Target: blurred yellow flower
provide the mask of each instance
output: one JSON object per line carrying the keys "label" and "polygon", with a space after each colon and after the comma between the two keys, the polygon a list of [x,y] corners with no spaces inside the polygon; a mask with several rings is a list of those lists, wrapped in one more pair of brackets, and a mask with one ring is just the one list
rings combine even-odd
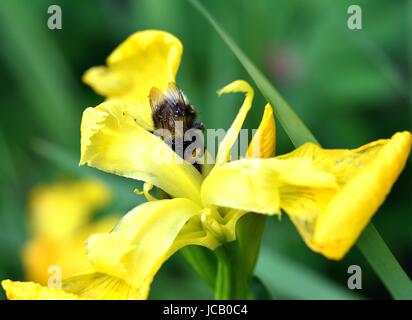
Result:
{"label": "blurred yellow flower", "polygon": [[[93,215],[109,203],[111,196],[110,190],[100,181],[88,179],[80,181],[58,183],[48,186],[40,186],[35,188],[30,195],[29,206],[30,217],[29,221],[32,237],[26,244],[23,249],[22,259],[27,279],[34,282],[16,282],[8,280],[3,280],[2,285],[6,292],[8,299],[74,299],[81,298],[76,295],[57,288],[47,287],[51,275],[49,267],[58,267],[61,271],[60,278],[77,279],[77,274],[88,272],[93,269],[86,255],[85,242],[91,234],[111,231],[119,219],[115,215],[93,220]],[[71,282],[64,280],[63,286]],[[54,287],[57,283],[51,283]]]}
{"label": "blurred yellow flower", "polygon": [[90,268],[85,251],[84,245],[88,236],[93,233],[110,231],[116,223],[116,218],[112,216],[92,222],[92,217],[95,212],[107,205],[111,195],[107,187],[99,181],[93,180],[85,180],[81,181],[57,183],[49,186],[36,187],[31,193],[29,201],[29,224],[31,237],[24,247],[22,257],[27,279],[46,285],[50,276],[48,268],[55,265],[60,267],[64,278]]}

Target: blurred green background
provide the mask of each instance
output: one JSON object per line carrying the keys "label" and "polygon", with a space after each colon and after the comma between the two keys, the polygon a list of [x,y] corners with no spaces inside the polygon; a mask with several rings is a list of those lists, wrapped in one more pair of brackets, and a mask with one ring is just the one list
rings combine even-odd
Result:
{"label": "blurred green background", "polygon": [[[4,1],[0,2],[0,36],[2,40],[0,61],[0,279],[24,280],[24,273],[20,257],[21,247],[29,236],[27,228],[27,198],[32,186],[81,177],[99,177],[108,183],[114,192],[114,200],[106,212],[125,212],[143,200],[131,192],[140,183],[79,166],[79,128],[82,110],[103,100],[81,82],[81,76],[87,68],[101,63],[118,44],[134,31],[151,28],[163,29],[176,35],[184,44],[184,55],[177,81],[201,113],[200,118],[208,128],[227,128],[236,114],[242,98],[236,95],[218,98],[215,91],[235,79],[251,80],[231,52],[207,23],[187,1],[179,0],[63,0]],[[412,0],[359,0],[363,15],[363,31],[352,31],[347,28],[347,8],[353,1],[298,0],[209,0],[202,2],[258,67],[266,74],[325,147],[332,148],[353,148],[379,138],[390,137],[394,132],[411,129]],[[263,298],[390,298],[382,284],[355,247],[341,262],[332,262],[310,251],[304,244],[296,230],[285,216],[281,221],[270,219],[266,229],[257,273],[271,295],[264,293]],[[385,203],[374,218],[375,225],[403,267],[412,275],[411,166],[409,162]],[[212,291],[199,280],[180,255],[175,255],[162,269],[155,281],[151,298],[212,298]],[[363,272],[363,289],[354,292],[347,289],[347,267],[352,264],[361,265]],[[47,25],[47,7],[53,4],[61,5],[64,24],[62,30],[48,30]],[[258,91],[254,106],[247,119],[246,127],[257,128],[265,102]],[[278,154],[293,150],[292,145],[278,124]]]}

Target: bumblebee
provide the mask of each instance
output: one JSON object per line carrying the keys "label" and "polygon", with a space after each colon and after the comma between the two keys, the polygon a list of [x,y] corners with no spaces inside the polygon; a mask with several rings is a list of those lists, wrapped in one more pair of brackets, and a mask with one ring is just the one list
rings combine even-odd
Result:
{"label": "bumblebee", "polygon": [[198,171],[200,171],[200,164],[197,162],[204,152],[204,148],[203,144],[189,155],[184,156],[186,148],[196,139],[192,136],[188,140],[185,134],[188,130],[197,130],[203,133],[204,129],[204,125],[200,122],[195,122],[197,113],[183,92],[179,89],[175,83],[169,82],[167,89],[163,92],[154,86],[151,90],[149,97],[150,104],[152,111],[152,116],[155,129],[166,129],[170,135],[167,140],[164,135],[163,137],[166,143],[180,156],[195,166]]}

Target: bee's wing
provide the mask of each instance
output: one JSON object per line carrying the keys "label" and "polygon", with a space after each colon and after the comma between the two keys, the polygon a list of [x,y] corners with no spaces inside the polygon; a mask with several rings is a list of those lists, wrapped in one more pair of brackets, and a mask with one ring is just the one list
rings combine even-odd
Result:
{"label": "bee's wing", "polygon": [[166,98],[173,102],[178,103],[186,107],[186,111],[192,114],[196,114],[196,112],[193,107],[190,103],[188,99],[180,88],[178,88],[176,84],[173,82],[169,82],[167,91],[165,93]]}
{"label": "bee's wing", "polygon": [[167,89],[163,92],[159,89],[153,86],[149,95],[150,104],[152,109],[152,113],[158,110],[159,106],[161,106],[166,100],[174,105],[180,103],[185,104],[186,100],[181,90],[177,86],[174,82],[169,82]]}
{"label": "bee's wing", "polygon": [[173,82],[169,82],[168,85],[168,87],[165,93],[165,96],[170,100],[177,103],[182,103],[184,104],[186,102],[183,94],[179,87]]}
{"label": "bee's wing", "polygon": [[157,111],[164,101],[165,98],[163,94],[158,88],[154,87],[152,87],[150,91],[149,98],[150,104],[152,111],[153,115]]}

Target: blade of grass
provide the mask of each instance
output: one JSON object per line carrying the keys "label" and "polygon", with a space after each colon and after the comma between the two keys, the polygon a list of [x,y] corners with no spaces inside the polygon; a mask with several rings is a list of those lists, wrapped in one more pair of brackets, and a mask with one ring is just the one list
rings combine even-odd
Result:
{"label": "blade of grass", "polygon": [[[275,112],[278,119],[293,143],[297,147],[304,143],[309,142],[317,143],[316,139],[310,131],[263,74],[250,60],[231,38],[227,34],[198,0],[188,0],[211,25],[238,59],[249,74],[259,89],[265,97],[274,107]],[[368,246],[363,239],[358,247],[368,261],[394,298],[403,298],[407,297],[412,298],[410,294],[412,288],[412,284],[405,272],[401,267],[376,230],[370,222],[370,227],[365,230]],[[375,234],[370,232],[370,228],[375,230]],[[370,244],[372,238],[374,243]],[[386,263],[381,263],[383,259]],[[392,270],[392,272],[387,272],[387,270]]]}

